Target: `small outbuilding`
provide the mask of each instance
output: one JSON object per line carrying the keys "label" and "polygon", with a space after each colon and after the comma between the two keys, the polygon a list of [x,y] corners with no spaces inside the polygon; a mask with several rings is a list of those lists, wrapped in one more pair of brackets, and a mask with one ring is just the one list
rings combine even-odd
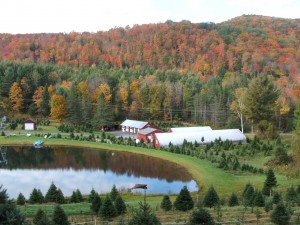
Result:
{"label": "small outbuilding", "polygon": [[122,131],[125,132],[137,133],[141,130],[150,127],[155,128],[155,126],[150,124],[150,123],[144,121],[130,120],[126,119],[121,125],[122,127]]}
{"label": "small outbuilding", "polygon": [[158,129],[150,127],[147,128],[143,129],[142,129],[138,132],[137,137],[139,141],[144,140],[142,141],[147,142],[147,140],[150,140],[151,143],[154,139],[156,133],[162,133],[162,131]]}
{"label": "small outbuilding", "polygon": [[24,130],[29,130],[27,131],[32,130],[36,130],[37,128],[37,124],[36,120],[32,119],[27,119],[24,123]]}

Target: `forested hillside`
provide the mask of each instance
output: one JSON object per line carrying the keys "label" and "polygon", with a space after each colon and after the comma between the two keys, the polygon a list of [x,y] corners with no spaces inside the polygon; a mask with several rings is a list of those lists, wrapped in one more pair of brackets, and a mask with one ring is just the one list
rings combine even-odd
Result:
{"label": "forested hillside", "polygon": [[[220,24],[206,23],[195,24],[185,21],[177,23],[170,21],[158,24],[139,25],[123,28],[115,28],[105,32],[90,33],[28,34],[18,35],[0,34],[0,98],[2,109],[7,113],[28,113],[34,115],[49,116],[76,124],[86,123],[109,124],[114,120],[122,120],[125,116],[137,119],[181,120],[221,127],[235,127],[240,126],[241,115],[250,127],[250,121],[258,124],[262,120],[272,121],[279,129],[291,130],[293,113],[300,91],[300,20],[284,19],[259,16],[241,16]],[[266,81],[257,81],[265,87],[269,84],[275,87],[265,88],[272,92],[278,88],[278,96],[275,95],[267,110],[259,109],[265,115],[251,115],[249,86],[257,77],[266,77]],[[114,111],[100,121],[99,116],[106,113],[105,107]],[[266,94],[266,103],[270,95]]]}

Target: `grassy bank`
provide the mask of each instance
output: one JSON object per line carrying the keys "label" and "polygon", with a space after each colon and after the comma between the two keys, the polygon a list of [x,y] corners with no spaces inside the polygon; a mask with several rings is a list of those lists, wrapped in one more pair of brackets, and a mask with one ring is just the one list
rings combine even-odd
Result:
{"label": "grassy bank", "polygon": [[[204,193],[212,184],[221,196],[229,196],[232,192],[241,193],[246,184],[250,182],[257,188],[262,188],[265,179],[265,175],[246,173],[233,173],[222,170],[214,166],[208,161],[185,155],[180,155],[164,151],[136,147],[102,143],[96,142],[81,141],[62,139],[56,139],[44,139],[45,145],[52,146],[58,145],[63,146],[75,146],[99,149],[103,149],[129,152],[137,154],[141,154],[149,156],[156,157],[175,163],[179,164],[188,170],[200,187],[200,193]],[[23,135],[12,136],[0,137],[0,145],[31,145],[36,140],[41,138],[33,137],[27,137]],[[276,174],[277,180],[279,185],[278,190],[286,190],[287,186],[299,184],[296,179],[287,179],[284,175]],[[262,158],[259,157],[258,160]]]}

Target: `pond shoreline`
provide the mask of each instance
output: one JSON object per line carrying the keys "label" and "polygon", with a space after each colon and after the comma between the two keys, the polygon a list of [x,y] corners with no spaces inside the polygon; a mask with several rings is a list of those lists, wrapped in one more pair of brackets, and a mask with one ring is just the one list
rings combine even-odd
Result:
{"label": "pond shoreline", "polygon": [[[246,184],[250,182],[258,188],[262,188],[265,179],[265,175],[259,175],[247,174],[239,176],[226,171],[224,171],[214,166],[208,161],[197,158],[191,156],[175,154],[170,152],[152,149],[148,149],[139,147],[94,142],[71,140],[50,138],[52,139],[45,139],[36,137],[14,136],[7,136],[3,137],[0,137],[0,146],[19,145],[19,146],[30,145],[38,139],[42,139],[45,146],[59,146],[82,147],[95,149],[99,149],[128,152],[132,153],[145,155],[162,159],[178,164],[186,169],[191,175],[199,187],[199,193],[205,193],[212,184],[217,191],[222,195],[228,196],[233,192],[238,193],[242,191]],[[276,179],[281,183],[282,187],[287,186],[287,187],[296,182],[296,180],[288,181],[286,177],[278,174]]]}

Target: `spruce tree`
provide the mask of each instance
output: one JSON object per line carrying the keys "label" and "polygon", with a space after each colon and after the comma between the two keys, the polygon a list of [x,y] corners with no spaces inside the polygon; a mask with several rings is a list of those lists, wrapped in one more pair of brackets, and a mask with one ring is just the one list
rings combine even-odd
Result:
{"label": "spruce tree", "polygon": [[292,204],[296,202],[297,202],[297,193],[292,185],[291,187],[287,189],[286,196],[286,200],[287,202],[291,202]]}
{"label": "spruce tree", "polygon": [[39,204],[44,203],[45,199],[40,189],[37,189],[38,195],[38,203],[41,203]]}
{"label": "spruce tree", "polygon": [[88,201],[89,202],[91,203],[96,195],[98,195],[98,194],[94,189],[93,187],[92,189],[89,196]]}
{"label": "spruce tree", "polygon": [[78,201],[77,196],[75,191],[73,191],[71,197],[70,198],[70,202],[73,203],[77,203]]}
{"label": "spruce tree", "polygon": [[163,199],[161,203],[161,208],[165,211],[170,211],[172,208],[172,203],[168,195],[164,195]]}
{"label": "spruce tree", "polygon": [[189,221],[189,225],[197,225],[201,224],[206,225],[213,225],[215,224],[213,219],[208,211],[202,208],[198,209],[196,209],[191,215]]}
{"label": "spruce tree", "polygon": [[230,207],[239,205],[239,203],[237,195],[234,193],[232,193],[229,199],[228,205],[230,206]]}
{"label": "spruce tree", "polygon": [[115,200],[119,194],[119,193],[115,185],[113,185],[113,186],[110,193],[110,198],[112,201],[116,201]]}
{"label": "spruce tree", "polygon": [[113,114],[111,109],[110,109],[105,101],[104,95],[102,92],[100,95],[98,104],[96,112],[93,119],[93,125],[95,129],[99,129],[101,127],[112,125],[113,121]]}
{"label": "spruce tree", "polygon": [[96,214],[98,214],[102,204],[102,202],[100,197],[97,193],[94,197],[93,201],[92,199],[91,210]]}
{"label": "spruce tree", "polygon": [[57,196],[56,199],[56,203],[63,204],[65,203],[65,200],[63,192],[62,193],[61,189],[58,189],[56,195]]}
{"label": "spruce tree", "polygon": [[52,221],[54,225],[70,225],[70,223],[69,222],[66,214],[60,205],[58,205],[60,204],[56,205],[54,209]]}
{"label": "spruce tree", "polygon": [[271,220],[274,224],[279,225],[288,225],[289,223],[290,218],[290,214],[288,210],[283,203],[284,202],[280,202],[276,207],[274,211],[272,212],[271,216]]}
{"label": "spruce tree", "polygon": [[82,202],[83,200],[82,194],[81,193],[79,189],[78,190],[77,188],[76,193],[77,202]]}
{"label": "spruce tree", "polygon": [[213,186],[211,186],[207,192],[204,198],[203,202],[204,206],[212,208],[210,207],[212,207],[217,205],[219,201],[219,197]]}
{"label": "spruce tree", "polygon": [[279,91],[274,82],[270,79],[269,79],[267,75],[260,75],[253,79],[252,80],[249,85],[245,97],[245,113],[247,117],[255,123],[265,120],[270,121],[275,112],[275,107],[276,101],[279,96]]}
{"label": "spruce tree", "polygon": [[38,190],[35,188],[34,188],[30,195],[29,199],[29,203],[34,204],[38,203],[42,203],[40,197]]}
{"label": "spruce tree", "polygon": [[279,204],[277,203],[281,202],[282,198],[280,194],[277,192],[275,192],[273,196],[273,203],[275,204]]}
{"label": "spruce tree", "polygon": [[42,97],[42,101],[40,107],[41,114],[44,116],[49,116],[50,112],[50,95],[48,90],[48,86],[46,85],[44,88],[43,94]]}
{"label": "spruce tree", "polygon": [[52,182],[45,196],[45,201],[48,202],[56,202],[57,200],[57,188],[53,182]]}
{"label": "spruce tree", "polygon": [[109,219],[115,217],[117,214],[115,207],[113,204],[113,203],[109,196],[107,195],[102,204],[100,209],[99,214],[103,219]]}
{"label": "spruce tree", "polygon": [[264,207],[265,205],[265,201],[263,196],[261,192],[259,191],[258,190],[255,194],[254,203],[254,205],[260,207]]}
{"label": "spruce tree", "polygon": [[41,209],[38,209],[38,210],[35,215],[32,221],[33,224],[36,225],[45,225],[43,224],[47,225],[45,224],[49,225],[50,223],[50,221],[48,217],[45,212]]}
{"label": "spruce tree", "polygon": [[15,204],[11,201],[10,202],[9,197],[6,192],[6,191],[7,190],[2,188],[2,185],[0,185],[0,223],[4,225],[16,225],[25,224],[25,218],[20,212],[17,208]]}
{"label": "spruce tree", "polygon": [[161,225],[160,221],[157,218],[152,212],[151,208],[150,208],[149,204],[141,202],[139,202],[139,208],[133,211],[133,214],[131,219],[128,224],[131,225]]}
{"label": "spruce tree", "polygon": [[250,183],[249,185],[247,184],[243,193],[243,198],[245,207],[246,206],[251,206],[253,205],[253,201],[255,196],[255,191],[252,185]]}
{"label": "spruce tree", "polygon": [[114,203],[117,214],[117,215],[121,215],[125,213],[126,211],[126,206],[121,196],[119,194],[116,198]]}
{"label": "spruce tree", "polygon": [[273,170],[268,170],[266,179],[264,183],[263,194],[266,195],[272,196],[272,188],[277,186],[277,181],[274,173]]}
{"label": "spruce tree", "polygon": [[20,192],[17,198],[17,205],[25,205],[26,200],[23,194],[21,193]]}
{"label": "spruce tree", "polygon": [[194,207],[194,203],[191,197],[190,193],[187,188],[187,186],[184,186],[181,190],[174,203],[175,210],[176,209],[182,211],[186,211],[192,209]]}

